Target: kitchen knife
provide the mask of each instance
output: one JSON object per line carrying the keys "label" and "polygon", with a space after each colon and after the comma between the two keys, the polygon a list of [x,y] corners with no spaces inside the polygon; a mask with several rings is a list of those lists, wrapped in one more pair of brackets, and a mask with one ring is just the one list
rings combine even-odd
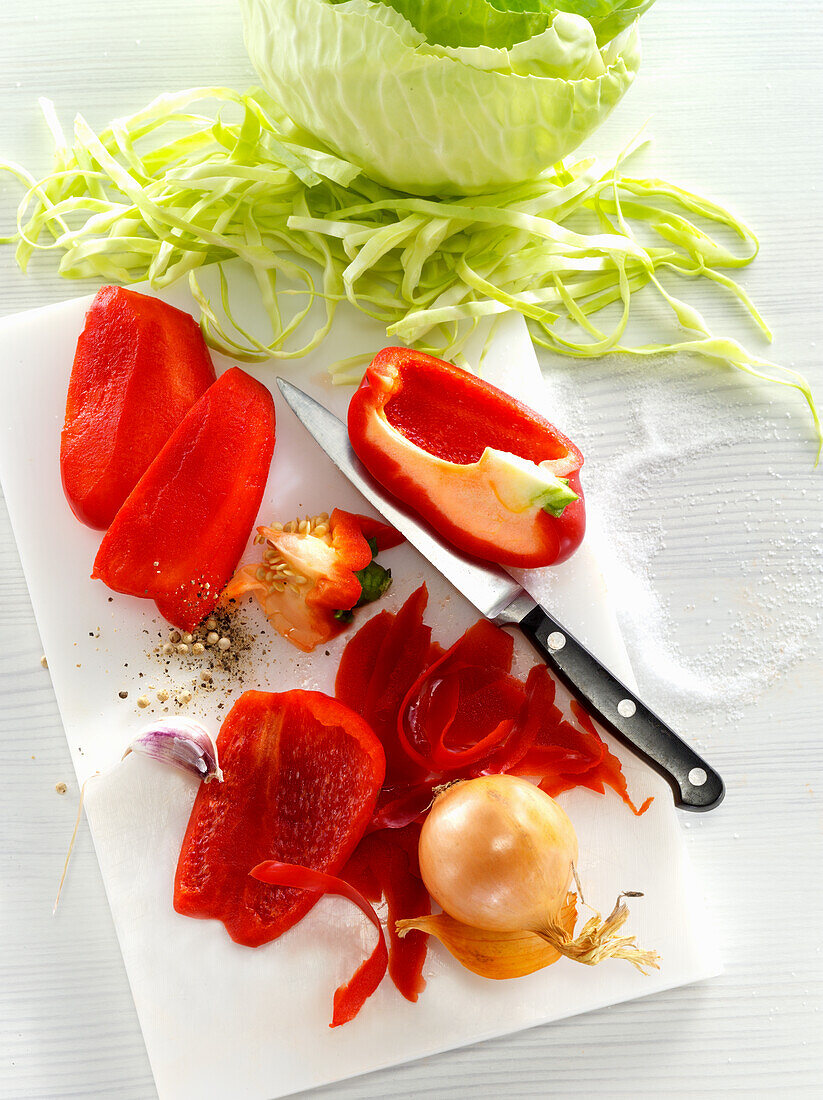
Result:
{"label": "kitchen knife", "polygon": [[721,804],[725,791],[722,777],[587,650],[551,614],[533,600],[511,576],[497,566],[469,558],[447,544],[422,521],[389,495],[368,473],[351,448],[346,425],[315,400],[284,379],[277,378],[280,391],[301,423],[344,475],[389,523],[395,527],[482,615],[501,626],[516,625],[540,653],[549,668],[603,726],[634,749],[671,783],[676,805],[684,810],[707,811]]}

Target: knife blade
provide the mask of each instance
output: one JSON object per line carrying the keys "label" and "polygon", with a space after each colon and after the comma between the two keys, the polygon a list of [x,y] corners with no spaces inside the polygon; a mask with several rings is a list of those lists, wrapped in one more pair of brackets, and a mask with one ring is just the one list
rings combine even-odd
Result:
{"label": "knife blade", "polygon": [[718,773],[587,650],[564,626],[524,591],[520,584],[500,567],[468,557],[446,543],[430,527],[391,496],[371,476],[354,453],[345,424],[320,403],[282,377],[277,379],[278,388],[300,422],[341,472],[391,525],[395,527],[482,615],[501,625],[517,626],[540,653],[549,668],[603,725],[648,761],[671,785],[676,805],[685,810],[706,811],[720,805],[726,789]]}

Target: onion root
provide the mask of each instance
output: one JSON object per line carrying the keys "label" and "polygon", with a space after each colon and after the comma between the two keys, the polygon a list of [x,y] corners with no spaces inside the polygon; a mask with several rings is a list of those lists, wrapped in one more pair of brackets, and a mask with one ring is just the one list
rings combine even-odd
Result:
{"label": "onion root", "polygon": [[538,936],[553,947],[563,956],[586,965],[595,965],[607,958],[619,958],[630,962],[644,975],[651,969],[659,969],[659,956],[656,952],[644,950],[638,947],[634,936],[617,936],[629,916],[629,909],[623,898],[637,896],[637,892],[626,892],[620,894],[611,913],[604,921],[598,912],[587,921],[576,937],[557,922],[549,922],[545,929],[535,931]]}

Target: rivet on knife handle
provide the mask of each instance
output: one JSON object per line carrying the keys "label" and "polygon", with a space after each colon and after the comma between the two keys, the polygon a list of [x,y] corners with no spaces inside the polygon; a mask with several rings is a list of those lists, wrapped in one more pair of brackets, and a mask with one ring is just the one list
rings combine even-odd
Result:
{"label": "rivet on knife handle", "polygon": [[718,807],[726,791],[721,777],[664,722],[641,702],[636,695],[609,672],[593,655],[542,608],[537,606],[516,624],[541,652],[549,667],[586,708],[611,732],[637,750],[672,784],[677,805],[685,810],[706,811]]}

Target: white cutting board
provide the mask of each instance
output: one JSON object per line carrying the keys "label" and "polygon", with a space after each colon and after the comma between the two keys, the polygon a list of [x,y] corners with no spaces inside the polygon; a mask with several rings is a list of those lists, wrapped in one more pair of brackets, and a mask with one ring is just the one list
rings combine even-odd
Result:
{"label": "white cutting board", "polygon": [[[171,902],[174,866],[194,795],[195,781],[137,756],[117,764],[134,732],[162,707],[137,710],[137,696],[190,683],[197,672],[182,665],[167,673],[152,651],[165,627],[150,603],[112,594],[88,577],[100,535],[74,521],[61,492],[58,458],[66,388],[75,344],[90,297],[0,320],[0,474],[78,780],[103,772],[87,784],[86,810],[160,1100],[271,1098],[714,975],[720,965],[688,867],[669,788],[657,775],[618,746],[634,801],[657,795],[650,812],[636,820],[615,795],[577,791],[561,796],[581,839],[580,871],[589,902],[606,909],[622,889],[644,890],[647,897],[634,903],[629,930],[662,955],[662,970],[645,978],[619,960],[588,969],[563,960],[540,974],[499,984],[462,970],[439,945],[432,943],[426,966],[427,988],[415,1006],[403,1000],[387,979],[352,1023],[330,1030],[331,994],[371,948],[373,931],[345,902],[327,898],[281,940],[254,951],[232,944],[219,923],[189,920],[174,913]],[[307,436],[276,393],[278,442],[260,520],[345,508],[367,512],[367,506]],[[531,575],[529,587],[619,675],[631,682],[631,674],[597,562],[596,542],[591,537],[570,563]],[[251,687],[281,690],[301,686],[330,690],[346,635],[310,657],[294,650],[258,622],[262,637],[244,662],[244,682],[216,677],[216,691],[196,694],[184,713],[202,719],[214,732],[237,693]],[[302,360],[248,369],[271,388],[279,371],[342,415],[351,391],[330,387],[324,370],[330,361],[385,345],[383,331],[352,311],[341,310],[331,336],[321,350]],[[450,643],[477,615],[408,545],[385,555],[396,582],[380,606],[395,609],[424,578],[430,589],[429,616],[439,641]],[[484,375],[536,406],[546,403],[538,368],[522,319],[512,316],[501,325],[483,367]],[[194,308],[182,289],[162,296],[183,308]],[[522,668],[534,660],[525,642],[518,650]],[[563,428],[562,410],[544,410]],[[230,362],[215,355],[218,372]]]}

